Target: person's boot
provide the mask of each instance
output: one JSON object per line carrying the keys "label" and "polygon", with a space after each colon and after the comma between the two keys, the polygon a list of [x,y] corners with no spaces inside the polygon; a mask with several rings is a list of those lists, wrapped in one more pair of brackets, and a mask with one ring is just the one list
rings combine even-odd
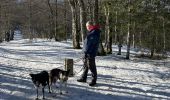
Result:
{"label": "person's boot", "polygon": [[89,84],[89,86],[93,86],[96,85],[96,80],[92,80]]}
{"label": "person's boot", "polygon": [[76,80],[79,82],[81,82],[85,83],[86,81],[86,79],[81,78]]}

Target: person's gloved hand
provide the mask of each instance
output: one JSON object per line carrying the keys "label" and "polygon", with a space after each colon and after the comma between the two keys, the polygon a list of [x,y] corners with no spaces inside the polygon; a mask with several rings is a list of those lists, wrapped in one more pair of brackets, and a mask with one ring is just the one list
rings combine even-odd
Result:
{"label": "person's gloved hand", "polygon": [[91,58],[90,54],[85,54],[85,57],[89,59]]}
{"label": "person's gloved hand", "polygon": [[85,53],[83,57],[83,59],[90,58],[90,55]]}

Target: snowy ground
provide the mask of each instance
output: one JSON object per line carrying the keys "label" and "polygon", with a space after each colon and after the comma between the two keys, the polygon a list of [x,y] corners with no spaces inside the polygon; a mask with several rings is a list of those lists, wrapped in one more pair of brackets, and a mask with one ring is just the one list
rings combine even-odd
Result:
{"label": "snowy ground", "polygon": [[[124,53],[123,56],[116,56],[117,47],[113,45],[113,54],[108,56],[100,57],[96,57],[96,61],[98,73],[98,79],[96,87],[89,87],[87,83],[79,83],[75,80],[77,80],[81,73],[76,74],[74,77],[70,77],[68,83],[68,92],[61,95],[57,92],[57,88],[55,94],[49,94],[47,87],[45,91],[45,96],[47,100],[152,100],[170,100],[170,59],[162,60],[152,60],[136,58],[132,55],[137,53],[131,50],[132,56],[130,60],[123,59]],[[71,42],[57,42],[45,40],[36,40],[31,43],[27,40],[21,39],[23,40],[18,40],[12,41],[8,43],[5,42],[0,44],[0,100],[32,100],[36,98],[36,92],[32,82],[30,78],[29,73],[35,73],[40,71],[45,70],[49,71],[50,69],[59,67],[63,69],[65,67],[61,67],[64,63],[64,58],[71,58],[75,60],[81,57],[81,50],[75,50],[70,47],[72,46]],[[79,72],[82,67],[82,61],[81,61],[74,64],[74,71]],[[39,96],[42,99],[42,93],[40,89]],[[89,72],[88,82],[90,82],[91,77]],[[125,47],[123,51],[127,50]]]}

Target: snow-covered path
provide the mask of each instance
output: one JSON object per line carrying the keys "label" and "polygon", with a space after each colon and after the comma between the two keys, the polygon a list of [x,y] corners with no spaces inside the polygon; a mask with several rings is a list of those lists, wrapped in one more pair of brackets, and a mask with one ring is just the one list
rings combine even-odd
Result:
{"label": "snow-covered path", "polygon": [[[89,87],[87,83],[79,83],[75,80],[77,80],[81,73],[77,74],[73,77],[70,77],[68,83],[68,93],[64,93],[64,94],[60,96],[56,88],[56,94],[49,94],[46,87],[45,97],[49,100],[152,100],[150,99],[159,100],[166,100],[170,99],[170,59],[162,60],[151,60],[132,57],[128,60],[123,59],[122,56],[116,56],[116,46],[113,46],[113,54],[108,56],[100,57],[96,57],[96,61],[98,73],[98,78],[96,87]],[[48,71],[54,68],[62,66],[65,58],[71,58],[75,60],[81,57],[81,50],[76,50],[71,48],[72,45],[71,42],[58,42],[43,40],[39,39],[31,43],[27,40],[21,39],[23,40],[18,40],[12,41],[8,43],[5,42],[0,44],[0,100],[31,100],[36,98],[36,92],[30,78],[29,73],[35,73],[44,70]],[[79,72],[82,67],[82,61],[81,61],[74,64],[74,71]],[[87,81],[90,82],[91,77],[89,71],[89,77]],[[42,99],[42,94],[40,89],[39,96]]]}

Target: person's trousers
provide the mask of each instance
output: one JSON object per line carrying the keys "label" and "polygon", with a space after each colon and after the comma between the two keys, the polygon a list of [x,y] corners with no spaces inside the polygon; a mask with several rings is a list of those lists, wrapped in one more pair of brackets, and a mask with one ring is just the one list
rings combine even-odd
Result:
{"label": "person's trousers", "polygon": [[84,67],[83,73],[81,77],[84,81],[85,80],[87,79],[88,70],[90,69],[92,76],[92,81],[96,82],[97,78],[97,71],[95,62],[95,58],[91,58],[88,57],[84,58],[84,63],[83,67]]}

